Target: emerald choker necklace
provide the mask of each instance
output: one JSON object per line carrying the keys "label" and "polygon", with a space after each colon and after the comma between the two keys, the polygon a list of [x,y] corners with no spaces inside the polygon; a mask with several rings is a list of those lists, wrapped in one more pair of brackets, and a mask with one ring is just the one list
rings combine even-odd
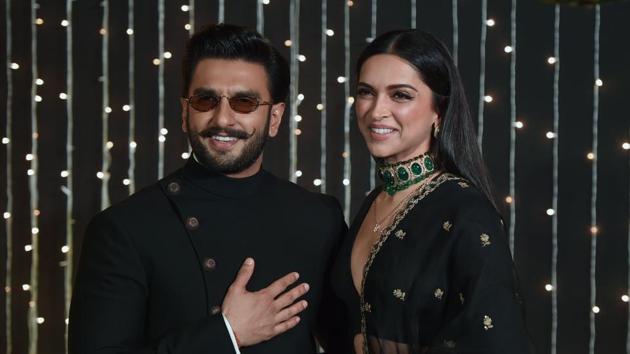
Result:
{"label": "emerald choker necklace", "polygon": [[404,190],[415,184],[422,182],[435,171],[436,167],[434,162],[429,154],[423,154],[419,156],[405,161],[390,164],[378,163],[378,174],[385,184],[384,189],[390,196],[395,194],[396,192]]}

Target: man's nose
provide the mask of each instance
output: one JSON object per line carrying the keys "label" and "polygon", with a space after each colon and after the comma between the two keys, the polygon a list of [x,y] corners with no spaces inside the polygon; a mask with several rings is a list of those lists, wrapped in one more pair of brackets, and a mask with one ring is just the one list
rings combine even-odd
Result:
{"label": "man's nose", "polygon": [[224,96],[220,96],[219,101],[213,112],[213,120],[217,126],[231,126],[235,124],[235,113],[232,109],[229,104],[229,99]]}

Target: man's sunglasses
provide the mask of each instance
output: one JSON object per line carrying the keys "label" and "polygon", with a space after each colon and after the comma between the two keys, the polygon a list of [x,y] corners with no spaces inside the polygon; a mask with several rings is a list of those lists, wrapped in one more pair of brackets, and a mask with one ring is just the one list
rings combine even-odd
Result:
{"label": "man's sunglasses", "polygon": [[224,95],[216,96],[218,95],[200,94],[191,96],[184,99],[196,110],[202,112],[207,112],[217,107],[219,104],[222,98],[227,98],[230,107],[235,111],[241,113],[250,113],[256,110],[261,105],[272,105],[271,102],[260,101],[258,98],[246,96],[239,96],[229,97]]}

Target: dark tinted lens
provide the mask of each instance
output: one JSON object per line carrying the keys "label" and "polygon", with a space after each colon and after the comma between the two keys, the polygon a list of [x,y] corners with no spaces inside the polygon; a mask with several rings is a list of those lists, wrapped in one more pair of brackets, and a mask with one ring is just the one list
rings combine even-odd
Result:
{"label": "dark tinted lens", "polygon": [[190,99],[190,104],[194,109],[202,112],[206,112],[216,107],[218,103],[219,99],[218,97],[210,95],[202,95],[198,96],[192,96]]}
{"label": "dark tinted lens", "polygon": [[254,98],[245,96],[239,97],[233,97],[229,99],[229,103],[233,110],[242,113],[249,113],[253,111],[257,108],[258,104],[258,100]]}

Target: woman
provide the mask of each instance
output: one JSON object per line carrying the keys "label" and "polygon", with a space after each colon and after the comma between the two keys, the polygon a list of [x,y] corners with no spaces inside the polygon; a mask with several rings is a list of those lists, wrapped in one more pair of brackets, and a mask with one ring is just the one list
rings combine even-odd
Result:
{"label": "woman", "polygon": [[472,123],[459,75],[447,48],[432,35],[416,30],[401,30],[383,34],[371,43],[357,60],[358,81],[355,104],[359,129],[370,152],[378,163],[378,172],[384,183],[367,197],[351,227],[335,267],[333,282],[335,290],[346,302],[353,322],[354,349],[358,353],[478,353],[517,354],[531,352],[523,318],[514,269],[501,218],[493,202],[487,174],[476,140]]}

